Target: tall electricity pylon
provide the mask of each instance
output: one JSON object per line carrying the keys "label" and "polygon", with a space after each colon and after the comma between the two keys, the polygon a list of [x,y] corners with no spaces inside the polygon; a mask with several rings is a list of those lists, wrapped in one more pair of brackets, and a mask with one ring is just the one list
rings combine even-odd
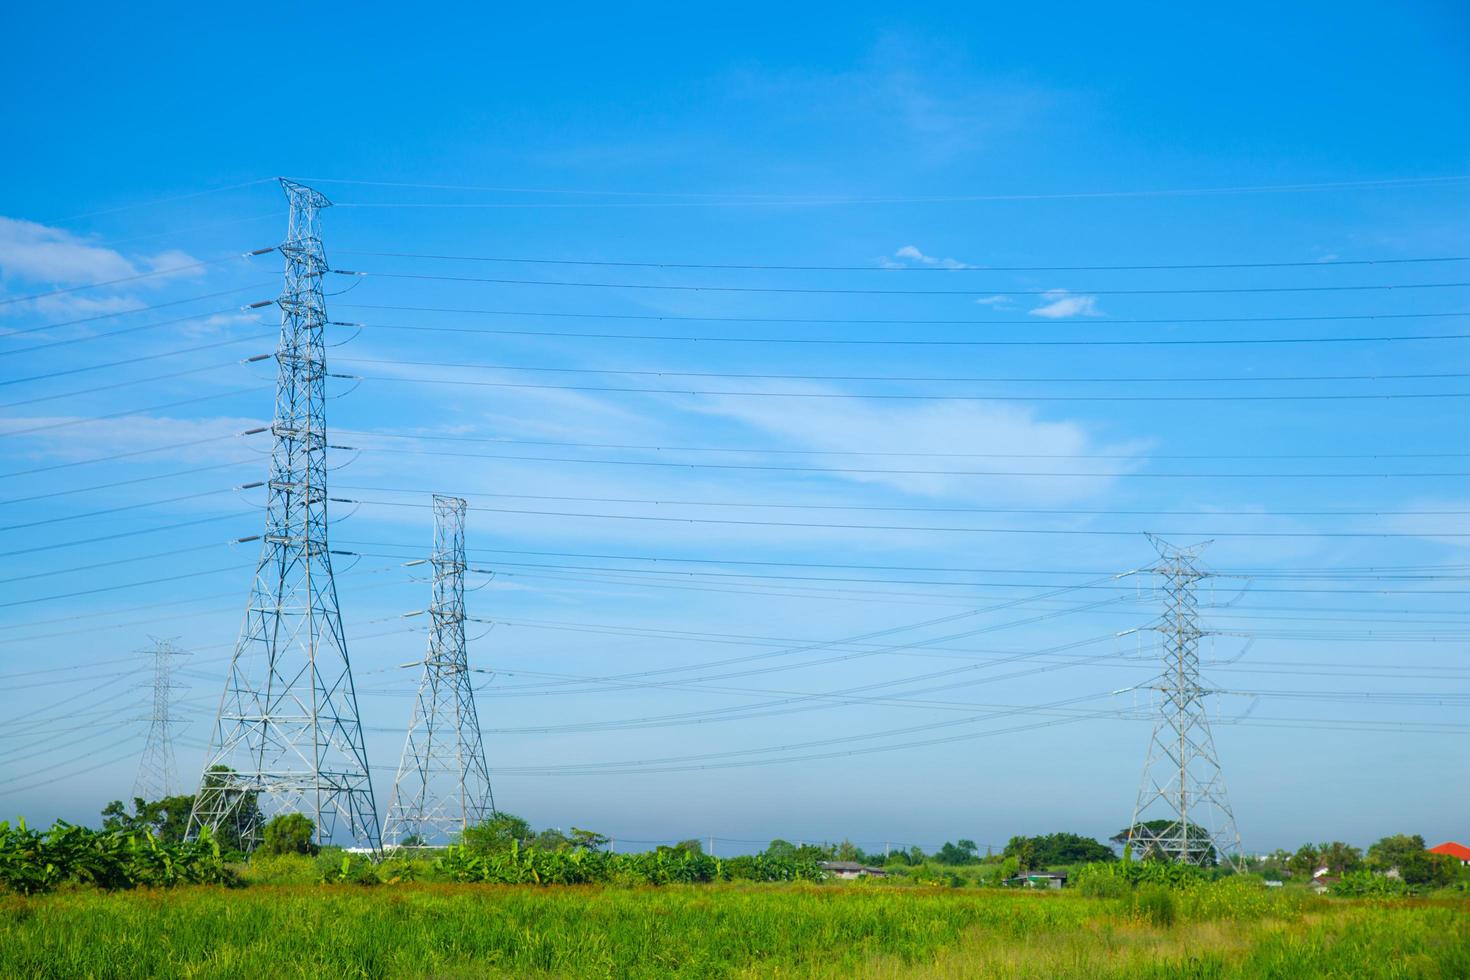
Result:
{"label": "tall electricity pylon", "polygon": [[463,499],[436,495],[432,498],[435,523],[432,558],[433,576],[430,637],[419,688],[385,823],[385,841],[392,846],[411,839],[424,844],[448,843],[456,834],[494,814],[495,809],[467,661],[465,637],[464,576],[466,566],[464,538],[466,503]]}
{"label": "tall electricity pylon", "polygon": [[1153,628],[1163,634],[1164,666],[1154,685],[1161,698],[1127,841],[1142,854],[1155,854],[1180,863],[1198,865],[1218,862],[1238,865],[1241,846],[1203,698],[1211,692],[1200,684],[1198,643],[1203,634],[1198,625],[1196,582],[1208,576],[1195,563],[1208,542],[1179,549],[1153,536],[1149,536],[1162,560],[1152,570],[1163,579],[1166,602],[1165,614]]}
{"label": "tall electricity pylon", "polygon": [[173,692],[181,688],[172,682],[172,671],[175,659],[189,654],[178,649],[168,640],[154,638],[152,651],[139,651],[152,654],[153,662],[151,724],[133,791],[134,797],[152,801],[171,796],[177,788],[177,774],[172,740],[173,726],[177,720],[172,713]]}
{"label": "tall electricity pylon", "polygon": [[319,212],[331,203],[314,189],[281,179],[290,206],[288,236],[279,249],[285,259],[285,285],[278,303],[282,313],[271,464],[262,548],[242,629],[232,658],[190,824],[190,832],[227,825],[250,846],[260,841],[260,821],[281,813],[300,812],[314,820],[317,843],[332,842],[340,827],[356,844],[380,848],[379,825],[328,545],[324,329],[326,314],[321,278],[328,268],[319,231]]}

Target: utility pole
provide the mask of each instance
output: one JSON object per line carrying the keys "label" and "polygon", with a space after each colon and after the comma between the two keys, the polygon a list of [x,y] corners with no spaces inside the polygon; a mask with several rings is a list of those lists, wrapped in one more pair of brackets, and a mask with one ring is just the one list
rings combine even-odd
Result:
{"label": "utility pole", "polygon": [[[1132,846],[1180,863],[1199,865],[1213,860],[1239,866],[1241,846],[1203,698],[1213,692],[1202,686],[1199,669],[1199,640],[1204,634],[1199,627],[1196,583],[1209,576],[1195,564],[1208,542],[1181,549],[1150,535],[1161,561],[1151,570],[1164,580],[1165,613],[1152,628],[1163,635],[1163,669],[1153,686],[1161,698],[1127,841]],[[1167,819],[1168,825],[1152,829],[1141,825],[1154,819]]]}
{"label": "utility pole", "polygon": [[171,682],[174,658],[188,655],[185,651],[179,650],[168,640],[153,638],[153,650],[140,652],[151,653],[153,661],[152,691],[153,695],[150,727],[133,791],[134,797],[154,801],[173,795],[177,787],[177,773],[172,740],[173,726],[178,720],[172,714],[172,693],[181,687]]}
{"label": "utility pole", "polygon": [[317,844],[331,843],[340,828],[353,842],[377,850],[380,846],[377,813],[328,544],[325,323],[322,277],[328,268],[319,230],[319,212],[331,202],[312,188],[281,179],[289,205],[288,235],[279,249],[285,261],[285,284],[277,303],[282,313],[270,472],[261,550],[244,621],[230,664],[188,832],[229,826],[249,846],[259,843],[262,819],[297,811],[313,819]]}
{"label": "utility pole", "polygon": [[466,500],[436,494],[433,498],[434,532],[432,562],[433,572],[430,637],[419,687],[385,822],[385,840],[392,846],[412,837],[422,844],[450,843],[460,832],[496,813],[467,662],[464,597]]}

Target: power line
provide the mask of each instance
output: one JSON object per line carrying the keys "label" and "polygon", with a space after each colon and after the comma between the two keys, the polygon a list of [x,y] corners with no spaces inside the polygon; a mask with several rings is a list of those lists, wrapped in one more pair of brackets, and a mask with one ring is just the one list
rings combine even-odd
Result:
{"label": "power line", "polygon": [[630,466],[700,470],[854,474],[873,475],[912,475],[1010,478],[1025,477],[1188,479],[1322,479],[1466,477],[1470,472],[1454,471],[1426,472],[1398,472],[1345,471],[1331,472],[1285,471],[1256,473],[1123,471],[949,470],[812,466],[792,466],[749,463],[729,463],[558,457],[382,447],[353,447],[356,451],[389,455],[433,456],[592,465]]}
{"label": "power line", "polygon": [[1306,268],[1442,263],[1470,261],[1470,257],[1459,256],[1257,262],[1232,262],[1168,264],[1008,265],[961,264],[944,266],[934,265],[822,265],[739,263],[702,263],[675,261],[620,261],[469,255],[340,249],[339,254],[381,257],[563,266],[744,271],[900,272],[965,273],[1095,271],[1138,271]]}
{"label": "power line", "polygon": [[22,377],[0,380],[0,387],[49,379],[97,370],[128,366],[139,363],[224,347],[273,336],[268,333],[227,339],[207,344],[192,347],[180,348],[96,364],[69,368]]}
{"label": "power line", "polygon": [[273,182],[274,178],[260,178],[233,184],[138,202],[73,215],[63,218],[55,219],[53,223],[61,223],[123,211],[155,206],[259,185]]}
{"label": "power line", "polygon": [[81,425],[144,414],[154,411],[259,392],[266,389],[260,385],[252,387],[212,393],[200,396],[95,416],[71,419],[25,428],[0,431],[0,438],[31,434],[76,425]]}
{"label": "power line", "polygon": [[873,375],[818,375],[703,372],[666,369],[630,369],[584,368],[491,364],[462,361],[428,361],[393,358],[339,357],[338,362],[460,368],[464,370],[513,371],[517,372],[608,375],[644,377],[708,378],[734,380],[778,380],[892,383],[1250,383],[1283,382],[1428,380],[1470,379],[1470,373],[1456,372],[1406,374],[1292,375],[1104,377],[929,376]]}
{"label": "power line", "polygon": [[88,289],[121,284],[190,270],[210,267],[241,258],[248,258],[273,252],[277,249],[273,246],[242,253],[233,253],[224,257],[208,260],[202,260],[103,281],[99,281],[22,296],[0,299],[0,306],[74,293]]}
{"label": "power line", "polygon": [[0,473],[0,479],[29,475],[61,469],[134,457],[172,449],[187,448],[256,434],[268,430],[264,426],[242,432],[202,438],[118,453],[29,469]]}
{"label": "power line", "polygon": [[[230,295],[254,288],[259,284],[252,283],[247,285],[146,306],[140,306],[98,314],[66,321],[60,321],[18,329],[8,330],[5,336],[18,336],[68,326],[92,322],[177,306],[226,295]],[[219,311],[199,313],[152,325],[157,326],[214,314],[232,312],[239,307],[230,307]],[[4,354],[22,353],[56,345],[49,344],[17,350],[0,352]],[[110,334],[96,336],[111,336],[147,327],[135,327],[125,331],[116,331]],[[258,305],[271,305],[269,302]]]}
{"label": "power line", "polygon": [[[480,492],[475,495],[483,498],[592,503],[614,503],[659,506],[693,506],[796,510],[923,513],[957,513],[1018,514],[1057,516],[1233,516],[1260,518],[1289,517],[1380,517],[1390,514],[1394,516],[1467,516],[1470,510],[1401,510],[1261,511],[1121,509],[1060,509],[924,506],[892,506],[739,501],[722,501],[657,498],[599,497]],[[405,493],[414,492],[390,487],[338,484],[339,489]],[[404,502],[393,506],[423,507],[428,505],[415,502]],[[375,502],[384,506],[389,502]]]}
{"label": "power line", "polygon": [[[1045,323],[1032,316],[1025,319],[997,319],[841,318],[713,316],[641,313],[580,312],[342,303],[343,308],[412,312],[426,312],[454,314],[579,319],[602,319],[669,322],[760,323],[764,324],[931,326],[1027,326],[1033,329],[1048,326],[1067,326],[1108,327],[1116,325],[1174,325],[1365,321],[1470,317],[1470,311],[1422,312],[1403,312],[1294,315],[1208,317],[1119,318],[1109,317],[1090,319],[1083,323]],[[357,326],[383,326],[347,323],[336,325]]]}
{"label": "power line", "polygon": [[[240,513],[214,515],[176,523],[56,543],[49,543],[0,553],[0,558],[58,550],[124,538],[175,530],[202,524],[236,519]],[[100,511],[78,516],[86,517],[175,502],[179,499],[193,499],[189,497],[145,502],[145,503]],[[199,496],[222,492],[218,490],[203,491]],[[61,520],[75,519],[69,516]],[[44,520],[41,524],[54,522]]]}
{"label": "power line", "polygon": [[240,465],[250,461],[244,460],[233,460],[227,462],[212,464],[161,474],[157,474],[83,487],[77,487],[13,498],[0,501],[0,506],[10,505],[100,490],[109,489],[162,479],[170,479]]}
{"label": "power line", "polygon": [[[222,493],[233,492],[240,488],[229,487],[214,489],[163,499],[101,509],[83,513],[0,526],[0,531],[9,531],[89,518],[191,500]],[[51,544],[8,552],[0,557],[38,551],[43,551],[70,546],[76,543],[71,542],[64,544]],[[92,541],[111,539],[163,529],[159,528],[120,533],[102,538],[89,539]],[[201,523],[211,520],[229,519],[239,515],[232,514],[219,517],[203,518],[197,521],[177,524],[171,527],[186,526],[191,523]]]}
{"label": "power line", "polygon": [[382,376],[362,375],[363,380],[394,383],[429,384],[528,390],[545,390],[670,395],[768,398],[978,402],[1250,402],[1457,399],[1470,397],[1470,392],[1342,393],[1312,394],[1202,395],[1051,395],[1005,395],[992,393],[983,395],[907,393],[715,390],[672,389],[582,385],[557,385],[517,382],[483,381],[386,375]]}
{"label": "power line", "polygon": [[1382,452],[1353,454],[1280,453],[1274,454],[1237,454],[1233,453],[1197,454],[1059,454],[971,452],[885,451],[835,449],[800,449],[769,447],[694,446],[649,444],[597,443],[453,435],[392,433],[373,430],[358,433],[369,437],[427,441],[442,441],[493,444],[669,452],[688,452],[730,454],[833,456],[931,458],[1044,459],[1096,459],[1142,461],[1171,460],[1249,460],[1470,458],[1470,453],[1404,453]]}
{"label": "power line", "polygon": [[143,384],[148,384],[240,366],[241,361],[234,360],[221,364],[215,364],[195,367],[142,378],[135,378],[124,381],[29,398],[1,404],[0,409],[15,408],[44,402],[76,397]]}
{"label": "power line", "polygon": [[348,277],[402,279],[406,280],[579,288],[738,293],[825,295],[887,295],[910,296],[959,295],[971,296],[980,291],[999,296],[1055,297],[1059,295],[1086,295],[1099,296],[1255,294],[1341,292],[1459,288],[1470,287],[1470,282],[1460,281],[1427,283],[1233,287],[1206,287],[1143,289],[1057,289],[1019,290],[1010,289],[910,290],[839,288],[659,284],[565,280],[536,280],[334,269],[333,273]]}
{"label": "power line", "polygon": [[722,335],[681,335],[625,334],[490,328],[391,324],[332,321],[333,326],[425,332],[442,332],[467,334],[637,341],[837,346],[997,347],[1101,347],[1337,344],[1446,341],[1470,339],[1470,334],[1423,334],[1338,337],[1207,338],[1136,340],[978,340],[745,337]]}
{"label": "power line", "polygon": [[[1058,528],[982,528],[955,526],[927,526],[800,522],[571,512],[491,507],[477,507],[481,512],[547,517],[760,527],[780,527],[814,529],[871,530],[954,533],[1114,536],[1135,537],[1147,533],[1141,530]],[[1182,537],[1307,538],[1423,538],[1427,537],[1470,538],[1470,532],[1382,532],[1372,531],[1350,532],[1302,531],[1184,531],[1174,530],[1159,533]],[[373,505],[381,502],[340,498],[339,502]]]}
{"label": "power line", "polygon": [[325,183],[507,193],[628,197],[696,198],[700,200],[645,204],[441,203],[356,202],[336,205],[340,207],[385,208],[561,208],[598,207],[696,207],[911,204],[1009,202],[1176,197],[1324,191],[1425,186],[1470,180],[1468,175],[1430,177],[1218,187],[1021,194],[850,197],[611,191],[607,190],[562,190],[529,188],[473,186],[358,180],[310,179]]}

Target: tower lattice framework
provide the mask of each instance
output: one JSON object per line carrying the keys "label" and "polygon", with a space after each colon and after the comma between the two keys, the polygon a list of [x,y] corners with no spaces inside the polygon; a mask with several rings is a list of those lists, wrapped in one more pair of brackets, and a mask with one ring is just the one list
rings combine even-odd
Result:
{"label": "tower lattice framework", "polygon": [[1239,863],[1241,846],[1204,700],[1212,692],[1201,684],[1199,662],[1200,629],[1196,585],[1209,574],[1199,569],[1197,561],[1208,542],[1181,549],[1150,535],[1161,559],[1152,571],[1163,579],[1165,613],[1153,628],[1163,635],[1163,670],[1152,685],[1159,695],[1157,714],[1135,808],[1126,839],[1139,856],[1151,854],[1184,864]]}
{"label": "tower lattice framework", "polygon": [[182,687],[171,680],[175,660],[188,654],[173,645],[170,640],[154,638],[150,654],[153,660],[152,681],[152,707],[149,730],[133,791],[134,797],[152,801],[172,795],[178,787],[177,771],[173,746],[173,727],[180,720],[173,715],[173,695]]}
{"label": "tower lattice framework", "polygon": [[285,262],[284,291],[277,302],[282,312],[270,472],[262,547],[242,628],[231,662],[190,823],[190,832],[228,825],[247,844],[259,843],[261,822],[280,813],[299,812],[314,820],[317,843],[333,842],[339,832],[359,845],[380,848],[378,819],[328,543],[326,376],[323,334],[326,318],[322,278],[328,267],[320,234],[319,213],[331,203],[314,189],[281,179],[290,207],[287,239],[279,248]]}
{"label": "tower lattice framework", "polygon": [[466,501],[457,497],[433,496],[434,529],[432,601],[428,611],[431,619],[428,649],[385,824],[385,841],[392,846],[411,839],[426,844],[447,843],[463,830],[491,816],[495,810],[467,660],[464,597]]}

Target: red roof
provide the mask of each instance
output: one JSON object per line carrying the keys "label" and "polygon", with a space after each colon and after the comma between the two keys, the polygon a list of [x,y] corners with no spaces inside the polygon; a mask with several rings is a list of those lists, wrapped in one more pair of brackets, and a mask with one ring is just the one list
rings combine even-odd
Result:
{"label": "red roof", "polygon": [[1463,861],[1470,861],[1470,848],[1455,842],[1447,842],[1428,849],[1432,853],[1449,855]]}

